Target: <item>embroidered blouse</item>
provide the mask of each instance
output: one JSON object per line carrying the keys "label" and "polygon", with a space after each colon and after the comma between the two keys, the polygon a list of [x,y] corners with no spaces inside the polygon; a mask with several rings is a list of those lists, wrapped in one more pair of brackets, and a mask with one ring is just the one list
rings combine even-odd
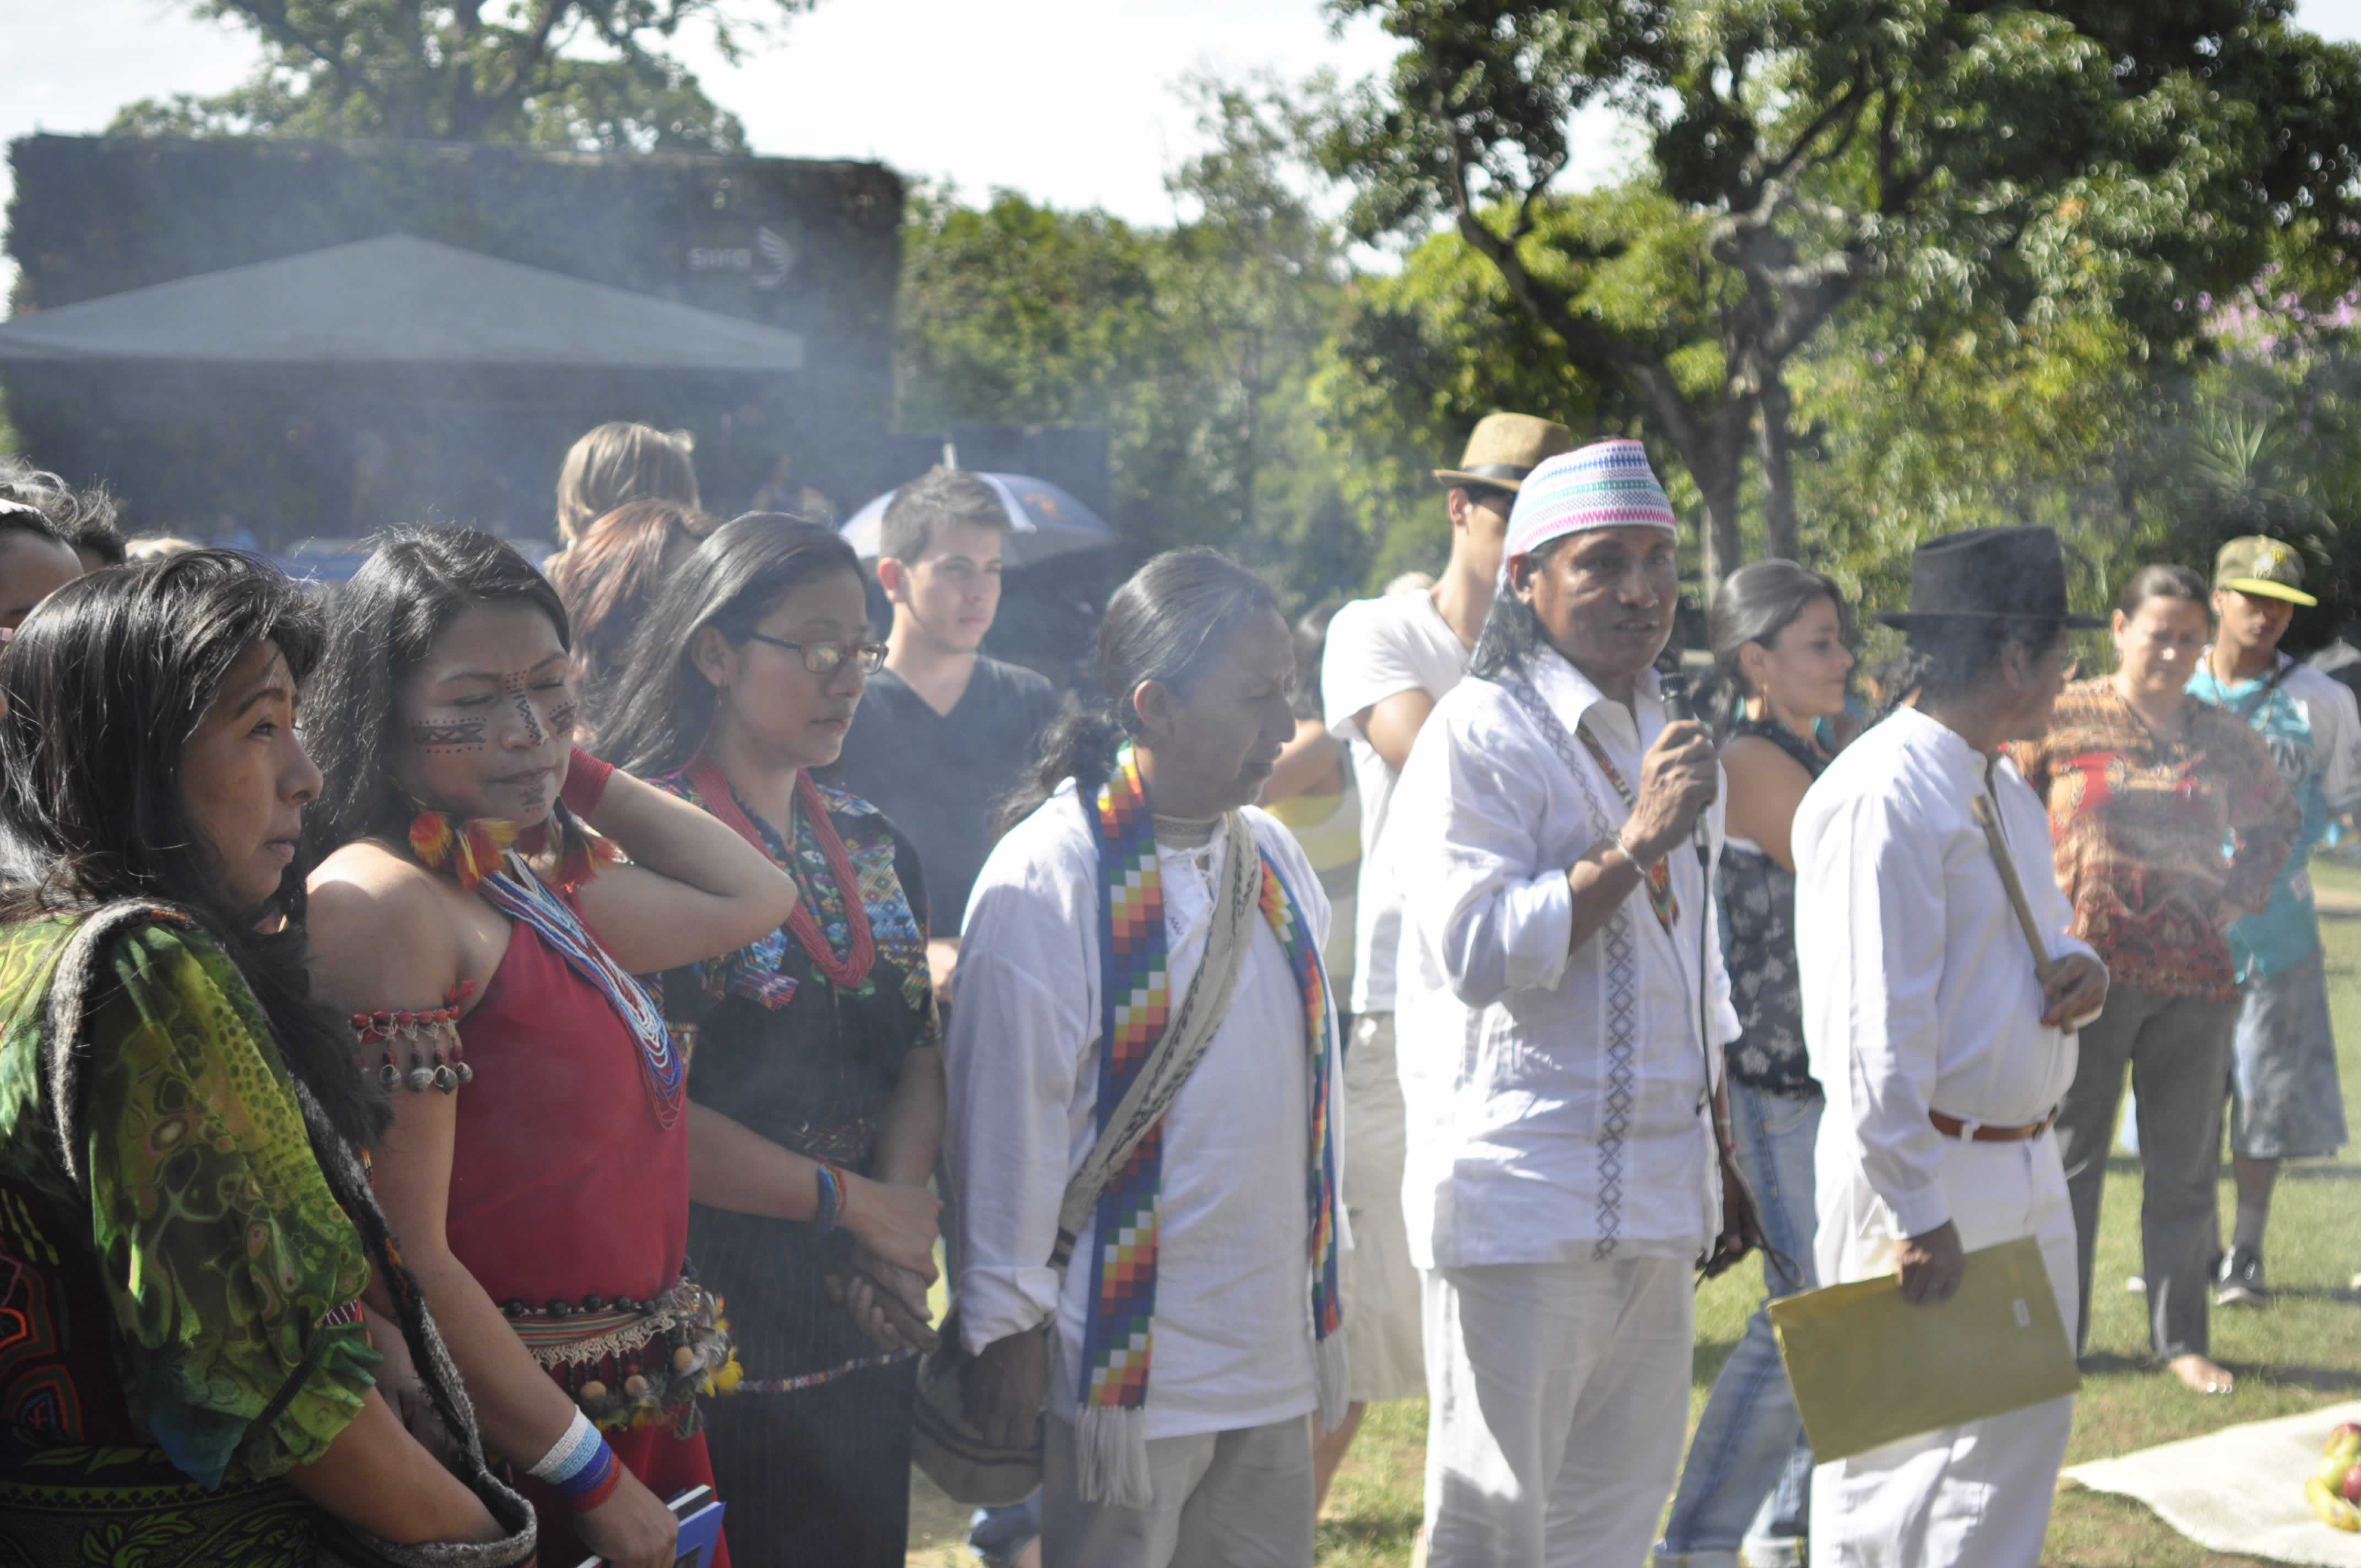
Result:
{"label": "embroidered blouse", "polygon": [[2302,827],[2300,810],[2257,737],[2232,714],[2191,698],[2182,739],[2162,741],[2123,700],[2111,677],[2076,683],[2060,695],[2045,737],[2012,747],[2014,759],[2049,812],[2057,880],[2075,909],[2073,928],[2107,963],[2114,981],[2159,995],[2228,1000],[2236,994],[2236,975],[2225,929],[2240,914],[2261,911]]}
{"label": "embroidered blouse", "polygon": [[[1717,863],[1717,899],[1720,942],[1741,1032],[1727,1048],[1727,1066],[1733,1080],[1763,1091],[1790,1096],[1818,1092],[1811,1075],[1804,1036],[1795,931],[1795,875],[1751,841],[1731,839]],[[1776,745],[1817,780],[1828,760],[1781,724],[1748,718],[1732,726],[1730,738],[1752,735]]]}
{"label": "embroidered blouse", "polygon": [[[370,1274],[361,1237],[334,1198],[313,1152],[291,1078],[258,1003],[230,960],[200,932],[159,922],[126,929],[104,956],[86,1029],[94,1047],[84,1077],[87,1196],[57,1162],[55,1118],[40,1061],[40,1036],[57,959],[75,922],[47,918],[0,927],[0,1430],[14,1429],[8,1454],[36,1467],[0,1478],[86,1486],[109,1455],[155,1453],[206,1488],[273,1477],[320,1457],[359,1411],[379,1362],[355,1306]],[[170,1484],[167,1471],[147,1474],[142,1487]]]}
{"label": "embroidered blouse", "polygon": [[[841,990],[821,974],[797,938],[784,928],[720,959],[667,972],[660,988],[667,1017],[690,1046],[689,1095],[788,1149],[865,1173],[908,1052],[940,1045],[939,1025],[925,949],[927,905],[916,850],[893,824],[864,800],[814,781],[850,861],[875,943],[876,960],[858,988]],[[875,1361],[875,1347],[827,1293],[826,1277],[850,1264],[851,1237],[841,1231],[822,1237],[811,1225],[692,1205],[689,1245],[702,1282],[724,1298],[751,1392],[791,1381],[802,1387]],[[818,842],[798,806],[785,839],[741,800],[738,806],[761,832],[773,861],[794,873],[832,953],[843,955],[850,941],[847,908]],[[651,781],[691,804],[706,805],[683,774]]]}

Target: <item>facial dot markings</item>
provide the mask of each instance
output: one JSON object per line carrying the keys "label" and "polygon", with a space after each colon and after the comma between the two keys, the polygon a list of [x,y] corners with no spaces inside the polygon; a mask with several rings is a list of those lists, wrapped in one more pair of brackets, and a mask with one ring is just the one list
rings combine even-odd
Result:
{"label": "facial dot markings", "polygon": [[526,687],[526,681],[523,673],[511,673],[501,676],[502,690],[510,696],[525,724],[528,744],[541,745],[547,738],[540,718],[533,706]]}

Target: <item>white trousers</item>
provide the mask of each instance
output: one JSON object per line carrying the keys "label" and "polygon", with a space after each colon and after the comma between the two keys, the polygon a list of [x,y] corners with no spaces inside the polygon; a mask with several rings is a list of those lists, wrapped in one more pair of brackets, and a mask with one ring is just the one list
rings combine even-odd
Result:
{"label": "white trousers", "polygon": [[[1811,1497],[1811,1556],[1815,1568],[2030,1568],[2039,1563],[2059,1472],[2071,1428],[2071,1396],[1904,1441],[1815,1468]],[[1939,1177],[1964,1248],[1972,1251],[2028,1234],[2037,1240],[2063,1324],[2074,1323],[2078,1295],[2076,1234],[2060,1158],[2053,1135],[2021,1143],[1946,1142]],[[1894,1273],[1894,1221],[1855,1165],[1821,1159],[1817,1258],[1824,1283],[1862,1279]]]}
{"label": "white trousers", "polygon": [[1643,1563],[1675,1484],[1686,1419],[1692,1353],[1693,1265],[1683,1257],[1444,1268],[1424,1274],[1424,1330],[1431,1408],[1424,1509],[1430,1568],[1549,1568]]}
{"label": "white trousers", "polygon": [[1153,1501],[1144,1509],[1082,1502],[1076,1486],[1074,1425],[1053,1416],[1047,1420],[1042,1497],[1042,1558],[1044,1568],[1312,1568],[1314,1501],[1311,1415],[1267,1425],[1147,1442]]}
{"label": "white trousers", "polygon": [[1360,1015],[1341,1072],[1345,1114],[1341,1191],[1348,1212],[1351,1244],[1340,1256],[1340,1291],[1345,1312],[1344,1335],[1349,1367],[1348,1400],[1371,1403],[1420,1397],[1425,1392],[1421,1275],[1411,1260],[1402,1199],[1406,1143],[1406,1107],[1396,1067],[1395,1015],[1389,1012]]}

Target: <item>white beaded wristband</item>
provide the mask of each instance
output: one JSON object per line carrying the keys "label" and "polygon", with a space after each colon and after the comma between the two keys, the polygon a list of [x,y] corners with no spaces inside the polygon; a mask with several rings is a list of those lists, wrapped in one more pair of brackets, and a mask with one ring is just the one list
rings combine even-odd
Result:
{"label": "white beaded wristband", "polygon": [[540,1461],[531,1467],[530,1474],[554,1486],[561,1484],[588,1464],[596,1453],[601,1440],[597,1428],[577,1407],[567,1429]]}

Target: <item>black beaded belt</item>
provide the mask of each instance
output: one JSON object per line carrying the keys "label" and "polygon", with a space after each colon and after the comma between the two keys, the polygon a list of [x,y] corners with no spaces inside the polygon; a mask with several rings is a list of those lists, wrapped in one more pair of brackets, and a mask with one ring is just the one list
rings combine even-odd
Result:
{"label": "black beaded belt", "polygon": [[737,1381],[731,1343],[720,1300],[685,1274],[668,1291],[649,1301],[587,1296],[578,1306],[559,1300],[538,1311],[513,1300],[501,1308],[514,1331],[541,1365],[564,1385],[587,1414],[603,1427],[620,1428],[646,1415],[673,1418],[683,1436],[697,1429],[696,1397],[726,1390]]}

